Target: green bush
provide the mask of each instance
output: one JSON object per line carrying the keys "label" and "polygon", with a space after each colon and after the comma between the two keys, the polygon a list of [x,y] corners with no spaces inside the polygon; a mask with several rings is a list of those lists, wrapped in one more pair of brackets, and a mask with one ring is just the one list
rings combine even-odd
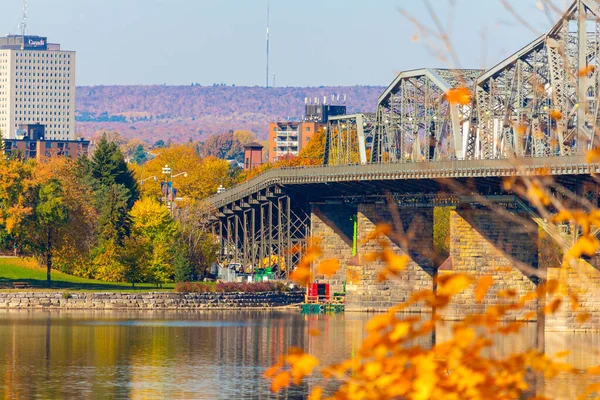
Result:
{"label": "green bush", "polygon": [[288,290],[284,283],[280,282],[271,282],[242,283],[234,282],[220,282],[216,283],[212,282],[181,282],[176,284],[175,288],[175,292],[199,293],[212,292],[217,292],[221,293],[228,292],[246,292],[250,293],[263,292],[283,292]]}

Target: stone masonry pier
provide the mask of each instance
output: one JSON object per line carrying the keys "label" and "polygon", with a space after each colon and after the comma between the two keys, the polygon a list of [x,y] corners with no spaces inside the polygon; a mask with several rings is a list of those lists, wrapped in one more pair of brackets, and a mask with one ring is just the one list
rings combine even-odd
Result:
{"label": "stone masonry pier", "polygon": [[[568,284],[570,293],[576,293],[581,302],[578,311],[572,310],[567,299],[555,315],[544,320],[547,330],[600,330],[600,259],[596,257],[565,269],[552,265],[540,265],[541,229],[527,214],[517,208],[485,209],[461,204],[450,211],[446,239],[448,254],[440,255],[434,249],[434,225],[441,222],[434,220],[433,207],[405,207],[380,203],[362,203],[355,205],[313,205],[311,215],[311,233],[320,238],[324,249],[323,258],[338,258],[341,262],[341,268],[333,277],[315,276],[318,281],[331,283],[335,292],[346,290],[346,311],[381,311],[406,300],[415,292],[425,289],[433,289],[435,274],[464,273],[477,279],[490,274],[495,282],[481,303],[476,302],[473,285],[452,300],[450,305],[439,312],[444,319],[463,319],[466,315],[482,313],[488,306],[506,304],[538,287],[537,271],[548,274],[549,279],[563,278]],[[368,255],[380,251],[383,242],[397,254],[406,254],[411,258],[407,266],[396,279],[379,281],[377,277],[384,265],[381,261],[368,261]],[[545,304],[531,299],[520,312],[508,313],[507,320],[537,320],[537,313]],[[376,240],[365,240],[381,224],[393,225],[393,232]],[[584,324],[577,323],[577,314],[583,312],[591,314]],[[406,310],[410,312],[432,312],[427,307],[413,306]],[[356,220],[356,233],[352,224]]]}

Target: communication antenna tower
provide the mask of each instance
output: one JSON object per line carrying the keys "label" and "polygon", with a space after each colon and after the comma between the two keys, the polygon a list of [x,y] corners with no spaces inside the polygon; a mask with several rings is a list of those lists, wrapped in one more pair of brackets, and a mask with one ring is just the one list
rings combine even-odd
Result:
{"label": "communication antenna tower", "polygon": [[270,0],[268,0],[267,3],[267,17],[266,38],[266,88],[270,87],[269,86],[269,28],[270,22],[269,24],[270,8]]}
{"label": "communication antenna tower", "polygon": [[21,27],[21,35],[25,37],[27,25],[27,0],[22,0],[22,19],[20,29]]}

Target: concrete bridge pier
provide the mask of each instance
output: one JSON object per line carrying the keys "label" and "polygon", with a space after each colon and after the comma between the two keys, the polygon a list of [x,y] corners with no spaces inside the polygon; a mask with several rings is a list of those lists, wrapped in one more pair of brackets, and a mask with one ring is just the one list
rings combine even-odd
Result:
{"label": "concrete bridge pier", "polygon": [[[383,311],[393,305],[407,300],[414,291],[432,288],[434,271],[433,250],[433,208],[407,208],[391,207],[385,203],[365,203],[356,205],[333,205],[321,206],[313,205],[311,217],[311,231],[313,236],[321,238],[324,251],[323,258],[338,258],[341,262],[342,266],[335,276],[328,278],[317,276],[320,281],[332,283],[332,291],[341,291],[346,283],[346,311]],[[406,268],[397,279],[378,281],[378,275],[385,264],[381,261],[367,262],[368,254],[381,251],[380,243],[376,240],[365,241],[367,237],[381,224],[390,224],[394,227],[392,234],[379,237],[397,254],[407,254],[411,259]],[[410,311],[428,311],[414,306]],[[406,234],[399,235],[398,231]]]}
{"label": "concrete bridge pier", "polygon": [[[450,211],[449,252],[451,268],[439,273],[464,273],[479,279],[484,276],[492,275],[494,283],[480,304],[475,300],[474,285],[455,297],[449,307],[439,312],[446,319],[460,319],[466,315],[483,313],[488,306],[510,303],[529,292],[536,289],[538,282],[537,274],[538,268],[539,237],[538,226],[523,212],[500,208],[494,210],[472,208],[467,205]],[[506,319],[537,320],[536,310],[539,303],[534,300],[527,303],[523,310],[509,314]]]}
{"label": "concrete bridge pier", "polygon": [[[538,266],[538,227],[523,213],[503,209],[499,211],[473,208],[466,206],[450,210],[448,221],[436,221],[434,207],[408,207],[388,204],[383,202],[352,205],[313,205],[311,217],[311,231],[314,237],[320,237],[324,248],[323,258],[338,258],[343,266],[332,278],[317,276],[319,280],[331,283],[334,291],[342,291],[346,283],[346,310],[351,311],[383,311],[391,306],[407,300],[415,292],[426,289],[433,289],[434,274],[465,273],[479,278],[485,275],[493,275],[495,284],[482,303],[476,303],[474,295],[474,286],[457,296],[449,307],[439,312],[443,317],[449,319],[460,319],[467,314],[483,312],[487,305],[500,304],[511,299],[502,297],[512,289],[518,297],[536,288],[537,280],[535,276]],[[411,258],[405,269],[393,279],[381,281],[377,277],[386,264],[381,261],[369,261],[369,255],[381,251],[380,239],[396,254],[406,254]],[[441,238],[448,244],[449,254],[442,254],[434,249],[434,224],[445,224],[446,238]],[[375,240],[365,240],[381,224],[392,225],[392,232]],[[522,319],[526,312],[537,310],[537,301],[532,301],[519,313],[512,315],[508,319]],[[408,312],[431,312],[430,308],[419,305],[408,308]]]}

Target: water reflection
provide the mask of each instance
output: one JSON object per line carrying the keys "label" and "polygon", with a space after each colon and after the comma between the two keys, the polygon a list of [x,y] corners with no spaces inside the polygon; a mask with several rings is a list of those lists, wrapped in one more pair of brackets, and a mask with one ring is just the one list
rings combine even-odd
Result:
{"label": "water reflection", "polygon": [[[0,397],[45,399],[50,398],[120,399],[133,398],[214,399],[247,398],[258,399],[277,398],[296,399],[304,398],[312,386],[320,383],[317,378],[277,396],[269,393],[267,382],[262,379],[263,370],[276,362],[280,354],[289,346],[301,347],[316,355],[325,363],[337,362],[356,353],[364,336],[364,329],[368,316],[361,314],[321,316],[302,316],[294,312],[205,312],[189,313],[4,311],[0,315]],[[565,349],[572,350],[566,360],[580,368],[600,363],[598,335],[591,333],[546,333],[546,347],[549,355]],[[536,326],[530,323],[520,335],[499,336],[488,354],[500,356],[535,346]],[[564,376],[553,382],[537,385],[555,398],[574,398],[587,382],[572,376]],[[437,327],[436,340],[442,342],[451,335],[451,324],[444,324]],[[426,347],[431,346],[431,338],[424,338],[419,344]],[[314,330],[321,331],[317,337],[308,334]]]}

